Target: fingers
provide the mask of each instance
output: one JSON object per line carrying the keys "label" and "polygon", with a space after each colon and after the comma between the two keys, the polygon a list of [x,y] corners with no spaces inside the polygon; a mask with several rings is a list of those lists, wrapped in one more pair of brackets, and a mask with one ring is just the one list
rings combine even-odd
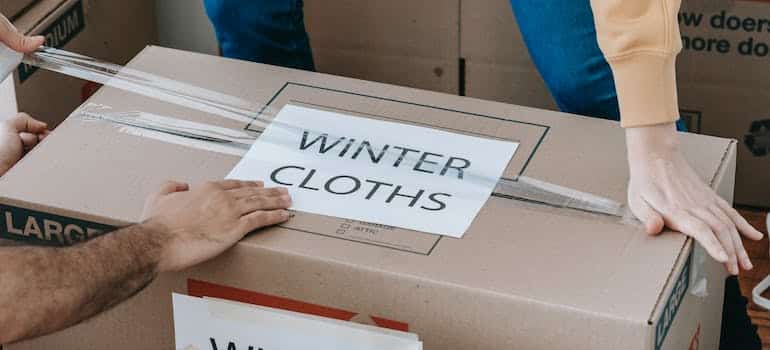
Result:
{"label": "fingers", "polygon": [[659,191],[651,190],[646,193],[651,207],[662,215],[665,223],[669,227],[684,234],[693,238],[700,243],[713,258],[721,263],[728,263],[730,257],[713,230],[701,219],[695,216],[687,210],[682,210],[671,206],[666,198]]}
{"label": "fingers", "polygon": [[737,257],[738,254],[733,239],[733,230],[732,223],[723,221],[719,216],[714,214],[710,210],[702,208],[696,208],[690,211],[695,216],[707,224],[712,232],[714,233],[722,245],[728,256],[728,260],[725,264],[729,273],[736,276],[739,272]]}
{"label": "fingers", "polygon": [[245,234],[264,227],[279,224],[285,222],[290,218],[290,213],[286,210],[272,210],[266,211],[260,210],[241,217],[240,221],[242,226],[242,230]]}
{"label": "fingers", "polygon": [[736,230],[733,236],[733,243],[736,248],[738,261],[741,267],[745,270],[753,270],[753,265],[739,235]]}
{"label": "fingers", "polygon": [[723,246],[709,226],[702,221],[686,211],[680,211],[664,215],[666,223],[669,227],[693,238],[701,244],[714,259],[721,263],[728,263],[729,257]]}
{"label": "fingers", "polygon": [[291,198],[286,190],[282,188],[273,188],[269,189],[258,189],[254,195],[242,198],[238,200],[238,208],[240,211],[241,215],[246,215],[259,210],[265,210],[288,209],[292,204]]}
{"label": "fingers", "polygon": [[28,150],[32,148],[38,144],[41,139],[41,137],[36,134],[35,134],[24,132],[20,133],[19,132],[19,136],[25,149]]}
{"label": "fingers", "polygon": [[189,185],[186,183],[171,181],[166,181],[160,188],[157,193],[159,195],[166,195],[171,194],[176,192],[180,192],[189,190]]}
{"label": "fingers", "polygon": [[254,181],[232,180],[222,180],[220,181],[210,182],[209,185],[213,185],[220,189],[226,190],[230,190],[243,187],[263,187],[264,183],[260,181]]}
{"label": "fingers", "polygon": [[722,210],[732,221],[737,227],[741,234],[753,240],[762,240],[763,234],[746,221],[744,217],[733,208],[728,202],[721,198],[717,198],[717,204]]}
{"label": "fingers", "polygon": [[724,225],[729,228],[732,241],[736,251],[738,264],[745,270],[751,270],[753,266],[742,242],[740,234],[739,234],[735,224],[726,212],[718,205],[714,204],[709,209],[722,223]]}
{"label": "fingers", "polygon": [[629,199],[629,206],[633,214],[643,223],[647,234],[654,235],[661,233],[664,227],[664,222],[663,217],[642,198],[638,196]]}
{"label": "fingers", "polygon": [[47,124],[43,122],[37,120],[25,113],[19,113],[13,118],[9,120],[10,124],[16,132],[22,133],[23,132],[35,134],[45,134],[47,130]]}
{"label": "fingers", "polygon": [[268,188],[252,186],[247,187],[243,187],[232,189],[227,192],[232,195],[237,199],[242,199],[247,197],[258,196],[275,196],[288,195],[288,189],[280,187]]}
{"label": "fingers", "polygon": [[12,49],[19,52],[26,53],[34,51],[44,43],[45,39],[43,36],[33,36],[31,37],[23,35],[14,27],[8,19],[3,16],[0,16],[0,41],[2,42]]}

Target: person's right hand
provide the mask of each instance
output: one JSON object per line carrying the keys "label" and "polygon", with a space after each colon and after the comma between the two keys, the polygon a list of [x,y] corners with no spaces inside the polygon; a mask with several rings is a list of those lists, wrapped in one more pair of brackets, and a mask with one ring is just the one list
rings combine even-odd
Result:
{"label": "person's right hand", "polygon": [[209,182],[191,189],[185,183],[169,182],[162,186],[158,193],[149,197],[145,206],[143,226],[156,235],[160,235],[161,256],[157,267],[159,271],[178,271],[215,257],[234,245],[248,233],[260,228],[285,222],[291,217],[286,209],[291,206],[291,200],[285,188],[264,188],[262,183],[249,181],[225,180],[223,181]]}
{"label": "person's right hand", "polygon": [[27,53],[34,51],[44,43],[46,37],[40,36],[26,36],[18,32],[17,28],[4,16],[0,15],[0,41],[10,48],[18,52]]}

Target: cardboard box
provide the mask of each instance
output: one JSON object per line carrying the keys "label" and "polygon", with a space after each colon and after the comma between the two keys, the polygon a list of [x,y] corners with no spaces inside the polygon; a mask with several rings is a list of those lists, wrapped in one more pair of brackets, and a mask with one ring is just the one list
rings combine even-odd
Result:
{"label": "cardboard box", "polygon": [[[119,1],[85,0],[41,0],[13,22],[21,32],[46,36],[46,45],[64,49],[122,64],[126,62],[148,44],[154,42],[157,35],[154,13],[155,9],[155,0]],[[99,87],[95,84],[22,65],[15,74],[15,88],[20,111],[26,112],[54,127],[58,124]]]}
{"label": "cardboard box", "polygon": [[464,74],[465,88],[464,95],[478,98],[553,110],[558,110],[535,66],[530,58],[528,50],[523,41],[511,8],[510,2],[506,0],[463,0],[461,7],[460,57],[464,62]]}
{"label": "cardboard box", "polygon": [[460,0],[392,1],[368,1],[346,0],[331,1],[321,0],[304,1],[306,27],[309,34],[317,70],[325,73],[457,94],[459,79],[458,71],[459,9]]}
{"label": "cardboard box", "polygon": [[0,0],[0,12],[5,16],[10,19],[12,19],[21,13],[21,12],[29,7],[39,0]]}
{"label": "cardboard box", "polygon": [[[652,238],[617,218],[529,203],[493,194],[461,240],[391,227],[301,213],[284,225],[249,236],[219,258],[183,272],[162,275],[143,292],[106,313],[73,328],[37,340],[15,345],[9,349],[167,349],[172,347],[171,292],[223,298],[345,320],[352,320],[417,333],[427,349],[682,349],[697,340],[705,350],[718,347],[725,273],[721,265],[693,254],[693,241],[675,232]],[[130,63],[132,68],[157,73],[279,108],[290,101],[365,118],[386,119],[521,142],[504,175],[509,178],[519,174],[624,202],[628,177],[624,149],[624,133],[616,123],[536,109],[226,59],[150,46]],[[75,113],[0,180],[1,236],[48,244],[67,243],[139,220],[145,198],[168,178],[195,183],[225,177],[239,157],[132,135],[108,124],[82,120]],[[732,199],[736,144],[730,140],[690,134],[682,136],[683,147],[698,173],[726,199]],[[116,111],[139,110],[237,129],[251,127],[242,123],[114,89],[102,88],[89,102],[109,105]],[[700,297],[690,292],[703,278],[708,280]]]}

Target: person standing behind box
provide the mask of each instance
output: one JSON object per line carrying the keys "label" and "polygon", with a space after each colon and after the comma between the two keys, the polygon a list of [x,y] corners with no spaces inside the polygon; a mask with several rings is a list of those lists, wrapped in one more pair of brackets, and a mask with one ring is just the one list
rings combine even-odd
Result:
{"label": "person standing behind box", "polygon": [[[229,180],[205,183],[192,188],[186,183],[168,182],[156,193],[148,198],[142,223],[122,228],[73,246],[64,248],[7,246],[0,248],[0,344],[7,344],[47,334],[71,326],[110,308],[137,293],[152,281],[158,273],[181,270],[210,259],[222,253],[251,231],[288,220],[290,215],[286,210],[292,202],[284,188],[264,188],[261,183]],[[29,151],[50,134],[46,124],[20,112],[16,117],[0,123],[0,177],[4,174]],[[31,52],[43,44],[44,37],[29,37],[21,35],[6,18],[0,15],[0,41],[16,51]]]}
{"label": "person standing behind box", "polygon": [[[541,1],[509,0],[531,56],[559,107],[564,112],[620,121],[625,130],[630,174],[627,204],[643,224],[648,235],[658,235],[666,226],[694,238],[733,275],[754,268],[741,242],[741,234],[753,240],[761,240],[762,234],[751,226],[743,217],[701,180],[680,151],[676,123],[679,118],[675,69],[675,60],[681,46],[677,15],[682,0],[564,0]],[[302,0],[203,0],[224,56],[299,69],[314,70],[312,54],[304,24]],[[735,340],[749,342],[722,344],[725,349],[760,348],[759,340],[746,315],[744,302],[735,277],[728,279],[725,307],[730,307],[723,324],[723,343]]]}

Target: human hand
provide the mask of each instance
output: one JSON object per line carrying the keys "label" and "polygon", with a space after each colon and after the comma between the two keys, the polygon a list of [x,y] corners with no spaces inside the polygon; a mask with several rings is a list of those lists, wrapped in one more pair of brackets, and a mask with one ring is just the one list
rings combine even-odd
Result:
{"label": "human hand", "polygon": [[18,52],[27,53],[34,51],[44,43],[46,37],[40,36],[26,36],[18,32],[17,28],[4,16],[0,15],[0,41],[10,48]]}
{"label": "human hand", "polygon": [[753,240],[762,239],[762,234],[751,226],[729,203],[720,197],[695,173],[679,150],[679,143],[675,125],[671,123],[646,127],[626,128],[626,136],[630,174],[628,194],[629,207],[634,214],[644,225],[647,233],[653,235],[660,234],[665,226],[692,237],[701,244],[712,257],[723,263],[728,271],[735,276],[739,273],[739,266],[745,270],[751,270],[753,266],[741,242],[741,234]]}
{"label": "human hand", "polygon": [[248,233],[260,228],[285,222],[290,218],[287,208],[292,204],[286,188],[264,188],[261,182],[226,180],[206,183],[191,189],[185,183],[167,182],[158,193],[149,197],[145,206],[143,226],[153,233],[165,237],[160,241],[161,256],[157,267],[159,271],[178,271],[210,259],[220,254],[235,244]]}
{"label": "human hand", "polygon": [[0,176],[2,176],[20,160],[26,152],[30,150],[49,134],[46,124],[35,119],[24,113],[19,113],[13,118],[0,123]]}

